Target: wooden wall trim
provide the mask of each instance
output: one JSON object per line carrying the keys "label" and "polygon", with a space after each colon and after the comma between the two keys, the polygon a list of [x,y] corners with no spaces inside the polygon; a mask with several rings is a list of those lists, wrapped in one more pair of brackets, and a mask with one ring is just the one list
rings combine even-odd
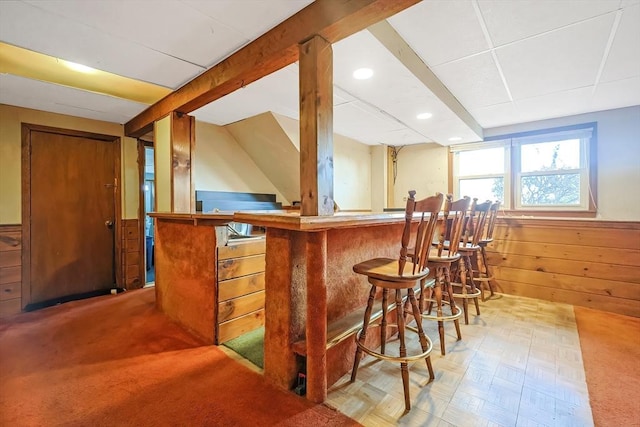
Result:
{"label": "wooden wall trim", "polygon": [[22,226],[14,224],[7,224],[5,225],[0,225],[0,317],[15,314],[20,312],[22,308],[22,256]]}
{"label": "wooden wall trim", "polygon": [[633,221],[593,221],[585,220],[501,218],[497,221],[493,241],[488,247],[488,263],[492,268],[495,279],[494,284],[499,292],[582,306],[640,317],[640,223]]}

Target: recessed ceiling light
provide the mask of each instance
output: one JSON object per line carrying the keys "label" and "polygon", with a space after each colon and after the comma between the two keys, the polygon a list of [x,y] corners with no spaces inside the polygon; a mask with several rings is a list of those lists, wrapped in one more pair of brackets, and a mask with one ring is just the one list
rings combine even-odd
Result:
{"label": "recessed ceiling light", "polygon": [[62,62],[69,68],[75,71],[81,72],[84,73],[92,73],[96,71],[96,69],[80,64],[75,63],[70,61],[63,60]]}
{"label": "recessed ceiling light", "polygon": [[373,70],[369,68],[362,68],[358,69],[353,72],[353,76],[355,79],[362,80],[371,78],[373,75]]}
{"label": "recessed ceiling light", "polygon": [[455,142],[460,141],[463,139],[460,137],[453,137],[449,138],[450,143],[451,142]]}
{"label": "recessed ceiling light", "polygon": [[421,113],[416,116],[417,118],[418,119],[422,120],[431,118],[432,117],[432,113],[424,112],[425,113]]}

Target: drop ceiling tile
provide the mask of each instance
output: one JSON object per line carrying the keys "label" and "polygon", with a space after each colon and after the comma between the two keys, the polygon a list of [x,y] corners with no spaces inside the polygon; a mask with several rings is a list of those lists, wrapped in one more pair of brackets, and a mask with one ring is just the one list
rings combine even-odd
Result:
{"label": "drop ceiling tile", "polygon": [[334,108],[334,132],[351,138],[366,144],[373,144],[386,143],[380,137],[385,133],[405,129],[402,125],[383,115],[372,110],[364,104],[356,101],[351,103],[341,105]]}
{"label": "drop ceiling tile", "polygon": [[153,83],[167,87],[176,88],[201,72],[203,68],[124,39],[97,31],[91,26],[68,19],[22,2],[0,2],[0,40],[24,48],[120,75]]}
{"label": "drop ceiling tile", "polygon": [[[165,54],[204,67],[208,67],[216,63],[249,41],[238,31],[178,1],[156,1],[151,8],[147,0],[138,0],[103,2],[68,0],[27,2],[32,5],[48,12],[91,27],[96,30],[114,37],[124,39]],[[167,31],[174,27],[177,31]]]}
{"label": "drop ceiling tile", "polygon": [[33,109],[122,124],[141,112],[148,107],[147,105],[81,90],[11,75],[5,74],[0,76],[0,103]]}
{"label": "drop ceiling tile", "polygon": [[594,84],[613,22],[615,14],[608,14],[572,26],[504,46],[496,49],[497,56],[514,100],[522,99],[587,86]]}
{"label": "drop ceiling tile", "polygon": [[455,1],[427,1],[419,3],[389,18],[389,22],[423,60],[428,66],[434,66],[483,51],[489,48],[471,1],[453,0]]}
{"label": "drop ceiling tile", "polygon": [[468,110],[484,106],[503,103],[510,100],[491,53],[487,52],[437,66],[433,70],[438,77],[453,94]]}
{"label": "drop ceiling tile", "polygon": [[219,125],[226,125],[267,111],[271,111],[292,118],[298,119],[299,115],[298,77],[297,68],[290,65],[242,88],[191,113],[200,120]]}
{"label": "drop ceiling tile", "polygon": [[248,39],[253,40],[313,2],[313,0],[271,0],[267,1],[261,0],[183,0],[184,3],[206,15],[222,22],[240,32]]}
{"label": "drop ceiling tile", "polygon": [[433,142],[432,140],[417,132],[413,130],[408,128],[386,132],[380,135],[380,139],[385,145],[399,146]]}
{"label": "drop ceiling tile", "polygon": [[[401,103],[419,96],[426,98],[434,98],[433,94],[427,90],[423,84],[392,54],[370,33],[366,30],[355,34],[334,44],[333,48],[334,84],[338,86],[356,98],[378,105],[383,109],[386,104],[393,103]],[[365,80],[358,80],[353,78],[353,71],[364,66],[372,69],[374,73],[372,78]]]}
{"label": "drop ceiling tile", "polygon": [[610,109],[620,108],[628,106],[640,105],[640,77],[637,76],[632,78],[605,83],[598,84],[594,93],[591,105],[593,111],[598,111]]}
{"label": "drop ceiling tile", "polygon": [[505,102],[507,103],[497,104],[473,109],[469,111],[479,124],[485,129],[512,124],[520,122],[520,119],[516,107],[512,102]]}
{"label": "drop ceiling tile", "polygon": [[548,94],[536,97],[514,101],[514,104],[518,112],[521,122],[525,122],[541,120],[584,113],[592,110],[590,106],[593,92],[593,86],[586,87]]}
{"label": "drop ceiling tile", "polygon": [[493,43],[495,47],[559,28],[610,12],[615,11],[620,3],[616,0],[573,0],[551,1],[529,0],[508,1],[500,0],[479,0],[478,4]]}
{"label": "drop ceiling tile", "polygon": [[640,76],[640,3],[623,9],[621,19],[612,44],[600,81],[606,82]]}

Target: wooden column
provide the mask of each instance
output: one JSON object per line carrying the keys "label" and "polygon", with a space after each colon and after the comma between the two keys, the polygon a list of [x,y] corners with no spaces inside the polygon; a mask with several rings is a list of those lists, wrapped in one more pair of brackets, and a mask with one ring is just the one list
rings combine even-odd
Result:
{"label": "wooden column", "polygon": [[327,395],[327,358],[326,351],[327,329],[327,231],[321,231],[307,234],[306,253],[307,266],[306,271],[307,290],[306,329],[307,353],[307,398],[316,403],[325,402]]}
{"label": "wooden column", "polygon": [[156,189],[156,205],[155,210],[159,212],[168,212],[187,213],[195,211],[195,191],[193,187],[192,158],[194,149],[195,133],[195,117],[173,111],[171,114],[155,123],[154,130],[155,173]]}
{"label": "wooden column", "polygon": [[332,216],[334,211],[333,190],[333,84],[332,48],[331,44],[319,36],[315,36],[300,45],[299,60],[300,108],[300,166],[301,216]]}

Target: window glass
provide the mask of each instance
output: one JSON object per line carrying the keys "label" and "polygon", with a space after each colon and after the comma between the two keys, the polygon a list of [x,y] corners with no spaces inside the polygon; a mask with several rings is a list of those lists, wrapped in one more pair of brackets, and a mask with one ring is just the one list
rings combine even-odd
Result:
{"label": "window glass", "polygon": [[531,144],[525,144],[521,146],[521,172],[543,171],[563,169],[576,169],[580,168],[580,151],[581,145],[579,139],[570,139],[570,140],[546,142]]}
{"label": "window glass", "polygon": [[495,201],[498,200],[504,203],[504,177],[497,177],[495,178],[465,179],[460,179],[459,183],[460,197],[468,196],[472,198],[477,198],[479,202],[483,202],[487,200]]}
{"label": "window glass", "polygon": [[458,153],[460,175],[468,176],[497,174],[503,174],[505,169],[504,156],[504,147],[497,147],[495,148],[483,149],[467,151],[462,151]]}
{"label": "window glass", "polygon": [[551,174],[522,176],[521,181],[521,206],[540,206],[544,205],[553,206],[577,206],[581,204],[580,196],[581,190],[579,173],[573,173],[569,174]]}

